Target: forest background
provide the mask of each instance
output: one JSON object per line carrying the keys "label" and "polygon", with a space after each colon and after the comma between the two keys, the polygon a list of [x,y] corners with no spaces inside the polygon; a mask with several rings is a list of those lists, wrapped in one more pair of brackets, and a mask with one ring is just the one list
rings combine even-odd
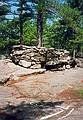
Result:
{"label": "forest background", "polygon": [[69,50],[72,55],[74,50],[75,51],[77,55],[80,51],[80,53],[83,53],[83,0],[0,0],[0,50],[1,52],[6,51],[6,52],[10,51],[10,50],[13,45],[17,45],[22,44],[29,46],[47,47],[52,47],[56,49],[64,49]]}

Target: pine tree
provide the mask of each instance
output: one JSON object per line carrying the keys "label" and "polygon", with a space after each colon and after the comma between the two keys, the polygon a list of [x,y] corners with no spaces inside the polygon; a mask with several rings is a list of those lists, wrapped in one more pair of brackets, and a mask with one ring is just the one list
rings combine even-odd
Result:
{"label": "pine tree", "polygon": [[[53,13],[53,10],[55,10],[56,0],[31,0],[32,3],[36,3],[34,5],[36,6],[37,18],[37,37],[38,47],[44,46],[43,45],[43,24],[44,18],[46,14],[50,14],[53,15],[50,13]],[[54,9],[53,9],[53,8],[54,8]]]}
{"label": "pine tree", "polygon": [[19,31],[20,35],[20,44],[23,44],[23,25],[27,18],[30,17],[31,19],[32,14],[32,10],[30,4],[29,6],[27,1],[29,0],[20,0],[16,1],[16,4],[15,4],[17,8],[17,15],[19,16],[19,20],[20,32]]}
{"label": "pine tree", "polygon": [[5,16],[9,11],[10,10],[7,2],[9,1],[5,0],[1,0],[0,3],[0,23],[1,21],[2,23],[5,18]]}
{"label": "pine tree", "polygon": [[77,8],[80,12],[81,10],[81,14],[83,14],[83,0],[66,0],[68,4],[71,8]]}
{"label": "pine tree", "polygon": [[80,50],[81,53],[83,53],[83,0],[66,0],[68,5],[73,9],[75,10],[79,10],[77,11],[81,14],[79,14],[79,18],[77,20],[76,35],[76,38],[74,42],[75,46],[74,48],[77,50],[77,54]]}

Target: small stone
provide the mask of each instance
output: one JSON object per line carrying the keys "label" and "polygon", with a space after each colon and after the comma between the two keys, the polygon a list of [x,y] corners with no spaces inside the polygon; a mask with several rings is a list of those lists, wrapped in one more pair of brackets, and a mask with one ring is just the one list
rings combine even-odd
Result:
{"label": "small stone", "polygon": [[70,65],[66,65],[66,69],[70,69]]}
{"label": "small stone", "polygon": [[33,57],[34,55],[34,53],[30,53],[30,56]]}
{"label": "small stone", "polygon": [[54,50],[54,48],[49,48],[49,50]]}
{"label": "small stone", "polygon": [[45,64],[49,65],[55,65],[56,63],[56,61],[50,61]]}
{"label": "small stone", "polygon": [[27,56],[25,55],[20,56],[23,58],[24,58]]}
{"label": "small stone", "polygon": [[30,56],[26,56],[26,59],[30,60]]}
{"label": "small stone", "polygon": [[33,61],[37,61],[38,60],[33,57],[31,57],[32,62]]}
{"label": "small stone", "polygon": [[31,65],[35,65],[36,63],[35,62],[31,62]]}
{"label": "small stone", "polygon": [[19,77],[15,75],[11,74],[9,79],[12,80],[17,80],[15,81],[19,80]]}
{"label": "small stone", "polygon": [[30,48],[29,50],[28,48],[25,52],[26,54],[31,52]]}
{"label": "small stone", "polygon": [[42,62],[46,60],[45,59],[42,55],[40,59],[38,59]]}
{"label": "small stone", "polygon": [[66,68],[65,64],[64,66],[63,64],[63,70],[67,69]]}

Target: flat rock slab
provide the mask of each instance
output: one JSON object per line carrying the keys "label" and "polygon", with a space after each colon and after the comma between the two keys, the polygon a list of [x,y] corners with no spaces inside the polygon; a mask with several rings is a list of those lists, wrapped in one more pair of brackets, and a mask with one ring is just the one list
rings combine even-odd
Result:
{"label": "flat rock slab", "polygon": [[[19,104],[24,101],[30,102],[41,101],[41,100],[48,101],[56,101],[56,95],[63,90],[69,87],[73,87],[75,86],[82,85],[83,87],[83,69],[81,68],[74,68],[76,69],[72,69],[63,71],[57,71],[51,72],[53,71],[48,71],[43,74],[31,75],[27,77],[28,76],[23,77],[23,80],[19,80],[12,83],[7,84],[9,83],[2,85],[4,86],[0,86],[0,107],[2,107],[10,103],[11,105],[15,105]],[[14,66],[17,66],[13,64],[14,69],[12,69],[9,71],[12,65],[11,61],[10,63],[8,62],[9,66],[8,68],[6,67],[8,69],[6,72],[6,69],[2,69],[0,68],[2,72],[2,74],[0,74],[4,76],[7,72],[9,74],[11,72],[11,74],[17,75],[19,76],[24,74],[26,75],[34,73],[32,72],[33,70],[35,74],[36,72],[37,73],[39,69],[32,70],[30,69],[26,70],[25,68],[21,70],[25,70],[21,73],[23,74],[20,74],[20,67],[18,65],[18,69]],[[13,80],[9,81],[10,82]],[[26,71],[26,74],[25,73]]]}
{"label": "flat rock slab", "polygon": [[6,82],[10,79],[14,79],[15,80],[19,79],[19,77],[26,75],[34,74],[37,73],[41,73],[45,72],[45,69],[30,69],[24,68],[20,66],[16,65],[15,64],[10,61],[12,60],[7,59],[5,60],[0,60],[0,83],[5,83]]}

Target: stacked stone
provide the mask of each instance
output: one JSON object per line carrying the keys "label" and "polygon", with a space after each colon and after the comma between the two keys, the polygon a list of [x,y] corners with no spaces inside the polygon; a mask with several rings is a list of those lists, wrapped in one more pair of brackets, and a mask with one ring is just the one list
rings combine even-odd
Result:
{"label": "stacked stone", "polygon": [[65,52],[60,52],[59,50],[59,52],[53,48],[47,48],[43,47],[39,48],[34,46],[35,47],[30,46],[32,47],[21,45],[23,46],[13,46],[13,49],[11,54],[11,58],[14,63],[27,68],[39,68],[43,67],[42,68],[47,64],[51,65],[56,64],[59,62],[60,57],[62,53],[65,55]]}

